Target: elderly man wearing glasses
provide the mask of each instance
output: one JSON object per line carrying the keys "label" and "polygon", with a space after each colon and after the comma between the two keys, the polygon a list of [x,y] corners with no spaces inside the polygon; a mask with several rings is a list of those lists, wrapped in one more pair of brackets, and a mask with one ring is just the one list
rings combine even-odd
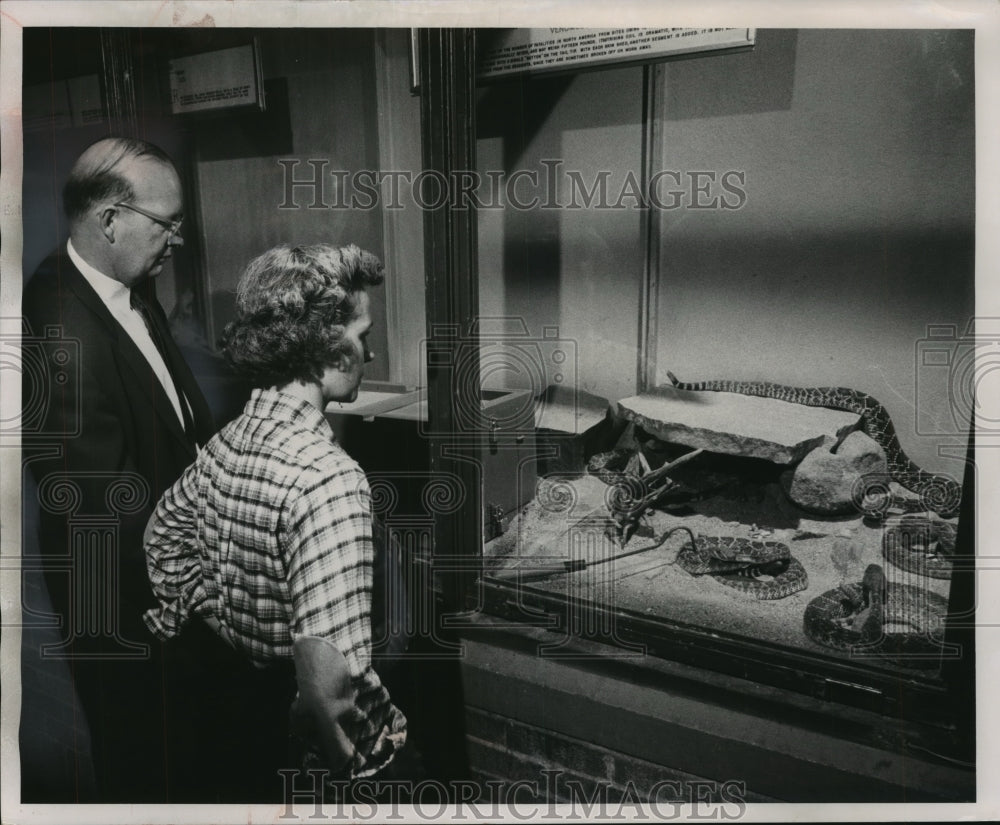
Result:
{"label": "elderly man wearing glasses", "polygon": [[[25,328],[22,432],[27,464],[37,487],[37,537],[53,607],[60,617],[61,646],[44,654],[67,659],[91,737],[91,757],[84,750],[71,754],[78,776],[86,776],[86,759],[93,758],[97,802],[171,801],[198,794],[183,783],[198,767],[186,756],[171,763],[178,732],[190,727],[192,714],[169,699],[179,682],[164,664],[171,654],[146,629],[141,615],[156,604],[146,575],[142,531],[157,499],[181,474],[215,430],[208,406],[170,333],[152,284],[181,238],[182,190],[177,170],[162,149],[138,140],[110,137],[88,147],[74,164],[63,192],[70,233],[67,246],[43,262],[22,293]],[[22,736],[32,736],[38,719],[23,719]],[[92,801],[81,785],[77,801]],[[28,369],[32,352],[39,361]]]}

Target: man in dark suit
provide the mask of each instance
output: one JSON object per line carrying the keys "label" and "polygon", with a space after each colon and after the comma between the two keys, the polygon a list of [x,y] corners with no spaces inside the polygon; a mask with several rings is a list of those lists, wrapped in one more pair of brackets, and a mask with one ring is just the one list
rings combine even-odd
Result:
{"label": "man in dark suit", "polygon": [[179,731],[184,728],[183,706],[168,700],[173,677],[164,666],[164,647],[146,629],[141,614],[157,604],[148,582],[142,543],[143,528],[160,495],[179,477],[214,430],[207,403],[172,338],[152,285],[174,246],[181,244],[182,194],[179,176],[170,159],[158,148],[136,139],[108,138],[89,147],[74,164],[63,194],[71,234],[68,245],[43,263],[25,287],[22,306],[27,329],[44,361],[41,369],[25,373],[22,428],[27,433],[25,455],[38,489],[38,539],[53,607],[61,617],[62,646],[51,654],[68,658],[78,698],[89,723],[98,801],[168,801],[171,797],[170,761]]}

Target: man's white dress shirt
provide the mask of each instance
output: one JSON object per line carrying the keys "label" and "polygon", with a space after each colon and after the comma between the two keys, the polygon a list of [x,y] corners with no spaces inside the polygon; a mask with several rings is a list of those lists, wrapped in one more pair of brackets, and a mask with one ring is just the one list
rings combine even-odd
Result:
{"label": "man's white dress shirt", "polygon": [[102,273],[82,259],[74,248],[70,239],[67,243],[67,252],[71,260],[136,345],[153,370],[172,404],[176,414],[183,427],[184,420],[178,391],[160,352],[153,341],[142,315],[132,307],[130,289],[122,283]]}

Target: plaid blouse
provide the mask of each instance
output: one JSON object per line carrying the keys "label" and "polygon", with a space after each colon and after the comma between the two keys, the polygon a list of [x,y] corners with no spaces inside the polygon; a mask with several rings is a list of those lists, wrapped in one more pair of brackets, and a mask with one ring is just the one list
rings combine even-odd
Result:
{"label": "plaid blouse", "polygon": [[147,570],[160,607],[144,614],[147,626],[160,639],[174,638],[193,617],[215,619],[221,626],[221,634],[259,666],[292,657],[292,641],[302,635],[327,638],[345,656],[354,688],[359,722],[351,734],[357,753],[352,775],[367,776],[382,768],[405,739],[406,719],[394,705],[371,665],[371,621],[373,554],[370,489],[363,471],[336,442],[327,420],[313,405],[276,390],[255,389],[242,414],[209,441],[196,460],[159,501],[146,536]]}

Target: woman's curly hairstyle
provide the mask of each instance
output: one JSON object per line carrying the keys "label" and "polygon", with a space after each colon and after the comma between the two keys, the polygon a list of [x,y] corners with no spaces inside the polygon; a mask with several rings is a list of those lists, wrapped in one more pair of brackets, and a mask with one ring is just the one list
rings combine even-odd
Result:
{"label": "woman's curly hairstyle", "polygon": [[344,338],[345,326],[355,315],[358,292],[383,282],[383,266],[376,256],[353,245],[340,248],[326,244],[293,247],[284,245],[273,248],[251,261],[241,277],[236,294],[237,319],[226,326],[221,343],[226,358],[235,369],[259,387],[280,386],[299,380],[309,383],[319,381],[325,368],[359,356]]}

